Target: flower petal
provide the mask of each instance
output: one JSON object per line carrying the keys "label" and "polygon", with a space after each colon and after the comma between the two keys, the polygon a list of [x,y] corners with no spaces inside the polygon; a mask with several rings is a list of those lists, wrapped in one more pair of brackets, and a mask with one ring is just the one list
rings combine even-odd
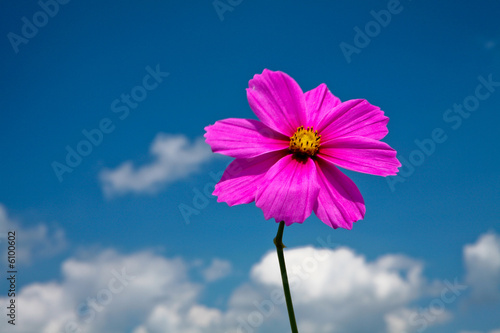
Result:
{"label": "flower petal", "polygon": [[341,167],[360,172],[383,176],[396,175],[401,164],[396,157],[396,151],[387,144],[380,141],[364,137],[357,136],[355,137],[343,137],[331,140],[327,143],[321,145],[318,156],[321,158]]}
{"label": "flower petal", "polygon": [[250,158],[270,152],[288,148],[289,146],[289,138],[271,129],[257,120],[232,118],[218,121],[213,125],[205,127],[206,133],[205,135],[206,141],[211,147],[213,152],[219,153],[236,158]]}
{"label": "flower petal", "polygon": [[317,202],[314,208],[315,215],[324,223],[335,229],[339,227],[347,229],[352,229],[353,223],[364,218],[365,210],[364,200],[359,190],[354,182],[333,165],[318,158],[315,162],[318,170],[317,176],[321,189],[319,193]]}
{"label": "flower petal", "polygon": [[265,219],[275,218],[276,222],[285,221],[286,226],[295,223],[303,223],[306,218],[310,216],[318,195],[320,189],[317,180],[315,163],[309,158],[304,161],[299,161],[289,154],[282,158],[274,165],[270,169],[265,175],[265,179],[257,191],[256,196],[256,206],[263,210]]}
{"label": "flower petal", "polygon": [[249,88],[247,88],[247,96],[250,106],[253,111],[262,122],[271,128],[289,137],[291,137],[298,127],[306,123],[306,111],[304,95],[300,87],[291,77],[284,73],[279,71],[275,72],[265,69],[262,74],[255,75],[253,79],[249,81]]}
{"label": "flower petal", "polygon": [[322,136],[322,143],[326,142],[331,139],[343,136],[361,136],[379,140],[386,136],[388,132],[387,125],[389,118],[385,116],[383,111],[378,107],[371,104],[365,100],[361,99],[345,101],[337,106],[321,120],[319,125],[318,130]]}
{"label": "flower petal", "polygon": [[304,94],[307,112],[308,114],[308,123],[304,126],[307,127],[311,126],[315,129],[317,129],[319,121],[325,117],[333,108],[341,103],[340,99],[335,96],[330,92],[325,84],[322,84],[317,87],[309,91]]}
{"label": "flower petal", "polygon": [[247,159],[236,159],[229,164],[219,182],[215,187],[213,195],[218,196],[217,202],[225,202],[230,206],[250,203],[254,201],[256,192],[258,188],[263,181],[266,173],[271,167],[283,157],[286,153],[274,152]]}

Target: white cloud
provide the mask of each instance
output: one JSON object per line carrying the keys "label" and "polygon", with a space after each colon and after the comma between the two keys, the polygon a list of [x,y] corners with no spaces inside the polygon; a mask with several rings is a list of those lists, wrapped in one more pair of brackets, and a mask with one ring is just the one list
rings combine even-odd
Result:
{"label": "white cloud", "polygon": [[[107,250],[99,253],[89,253],[84,257],[67,259],[61,266],[62,278],[57,282],[33,283],[23,288],[18,296],[18,303],[22,304],[23,320],[18,322],[16,332],[62,333],[78,327],[82,332],[109,333],[126,331],[136,333],[232,333],[253,332],[267,333],[289,330],[289,326],[276,253],[271,251],[263,256],[251,269],[249,279],[230,293],[229,300],[223,309],[203,304],[201,300],[205,288],[210,288],[210,282],[231,272],[231,263],[214,258],[208,267],[198,262],[187,262],[181,258],[167,258],[148,251],[126,255]],[[423,263],[406,256],[389,254],[370,261],[345,246],[333,249],[308,247],[286,249],[285,254],[294,306],[300,333],[359,333],[363,332],[388,333],[415,333],[452,319],[451,305],[458,297],[453,297],[455,288],[448,282],[429,282],[423,275]],[[196,283],[191,275],[193,269],[206,278],[204,283]],[[489,243],[482,238],[472,248]],[[0,321],[0,332],[7,326],[6,321]],[[8,299],[0,297],[0,304]],[[499,333],[493,330],[487,333]]]}
{"label": "white cloud", "polygon": [[103,170],[100,174],[101,184],[105,195],[109,197],[126,194],[131,192],[136,193],[152,193],[156,192],[169,183],[186,178],[191,174],[198,171],[202,164],[212,158],[213,154],[203,138],[198,138],[192,144],[184,135],[169,135],[160,133],[156,137],[151,145],[149,153],[152,158],[152,162],[135,168],[133,161],[126,161],[116,168],[112,170],[108,169]]}
{"label": "white cloud", "polygon": [[[182,259],[167,259],[149,252],[142,252],[125,256],[111,250],[107,250],[84,258],[66,260],[62,265],[62,282],[34,283],[23,288],[16,298],[16,302],[22,306],[22,318],[16,324],[16,332],[40,332],[47,333],[73,332],[78,328],[80,333],[93,332],[111,333],[128,331],[149,317],[155,318],[155,311],[170,318],[173,326],[180,332],[188,332],[184,327],[189,328],[189,321],[195,314],[200,314],[200,319],[191,325],[205,326],[212,312],[196,305],[196,299],[200,294],[201,286],[190,281],[187,274],[188,266]],[[8,324],[3,319],[0,323],[0,331],[4,331]],[[7,298],[1,298],[0,303],[5,304]],[[165,312],[160,310],[163,306]]]}
{"label": "white cloud", "polygon": [[401,308],[388,313],[384,317],[385,322],[387,327],[386,330],[387,333],[406,333],[423,332],[430,326],[443,323],[450,320],[452,316],[451,312],[445,309],[438,308],[434,308],[432,304],[425,308]]}
{"label": "white cloud", "polygon": [[384,317],[387,327],[387,332],[390,333],[402,333],[402,332],[406,333],[416,330],[411,324],[411,318],[414,314],[414,311],[404,308],[402,308],[387,314]]}
{"label": "white cloud", "polygon": [[6,207],[0,203],[0,236],[1,252],[2,258],[6,257],[4,254],[7,249],[6,244],[9,231],[14,231],[16,240],[16,263],[28,264],[35,258],[48,257],[59,253],[66,248],[67,244],[64,231],[57,227],[48,227],[45,223],[40,223],[32,227],[28,227],[19,222],[9,218]]}
{"label": "white cloud", "polygon": [[[350,249],[344,247],[333,250],[304,247],[286,251],[286,259],[292,295],[298,318],[299,331],[304,332],[395,332],[403,326],[409,333],[411,326],[407,318],[401,317],[401,313],[410,311],[405,307],[416,300],[433,293],[434,287],[426,282],[422,274],[422,263],[401,255],[387,255],[370,262]],[[251,270],[254,282],[280,291],[281,285],[278,263],[275,252],[270,252]],[[441,322],[436,318],[430,325]],[[359,314],[363,314],[363,320],[359,320]],[[418,313],[414,316],[418,319]]]}
{"label": "white cloud", "polygon": [[231,263],[227,261],[215,258],[216,259],[213,259],[210,266],[205,269],[202,273],[204,277],[207,282],[212,282],[225,277],[231,273]]}
{"label": "white cloud", "polygon": [[490,233],[481,236],[475,244],[468,245],[464,247],[464,257],[466,269],[466,281],[471,287],[471,296],[474,301],[481,302],[495,301],[500,299],[500,236]]}
{"label": "white cloud", "polygon": [[[336,301],[344,304],[349,299],[357,294],[365,298],[376,300],[392,302],[406,302],[415,298],[419,294],[423,282],[421,278],[422,264],[403,256],[396,256],[390,255],[379,258],[376,262],[368,263],[364,257],[355,253],[351,249],[344,247],[333,250],[323,249],[319,250],[311,247],[287,250],[286,259],[290,267],[290,282],[296,281],[298,294],[297,301],[306,303],[326,298],[335,297]],[[256,281],[275,286],[281,286],[278,261],[274,252],[270,252],[261,262],[252,269],[252,275]],[[306,279],[313,283],[301,283]],[[402,278],[401,273],[406,275]],[[327,283],[333,281],[337,283]]]}
{"label": "white cloud", "polygon": [[171,307],[163,304],[160,304],[153,310],[146,323],[136,328],[132,333],[169,333],[184,332],[188,333],[219,332],[215,327],[220,326],[223,318],[221,311],[216,309],[211,309],[201,305],[192,305],[183,315]]}

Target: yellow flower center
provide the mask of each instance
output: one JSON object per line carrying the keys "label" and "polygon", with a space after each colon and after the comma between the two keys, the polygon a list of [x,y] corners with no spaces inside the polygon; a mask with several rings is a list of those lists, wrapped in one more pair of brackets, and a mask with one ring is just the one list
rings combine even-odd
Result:
{"label": "yellow flower center", "polygon": [[304,126],[300,126],[297,130],[291,138],[290,136],[290,144],[289,148],[291,152],[300,155],[307,155],[311,157],[315,156],[315,154],[319,151],[321,135],[318,135],[318,132],[313,130],[312,126],[304,130]]}

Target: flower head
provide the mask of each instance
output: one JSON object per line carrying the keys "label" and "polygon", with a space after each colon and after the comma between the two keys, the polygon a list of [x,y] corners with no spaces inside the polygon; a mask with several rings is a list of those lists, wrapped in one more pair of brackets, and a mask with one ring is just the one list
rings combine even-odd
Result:
{"label": "flower head", "polygon": [[285,221],[286,225],[301,223],[314,212],[320,220],[331,227],[351,229],[353,222],[363,219],[365,212],[364,200],[356,185],[335,166],[381,176],[395,175],[401,165],[396,157],[396,151],[380,140],[388,133],[387,126],[389,118],[377,107],[361,99],[342,102],[330,92],[324,83],[304,94],[296,82],[286,74],[265,69],[262,74],[258,74],[250,81],[247,96],[251,108],[260,120],[229,118],[206,127],[206,141],[214,152],[236,158],[225,171],[213,194],[218,196],[218,202],[225,202],[232,205],[256,202],[256,206],[262,209],[266,220],[275,217],[276,222]]}

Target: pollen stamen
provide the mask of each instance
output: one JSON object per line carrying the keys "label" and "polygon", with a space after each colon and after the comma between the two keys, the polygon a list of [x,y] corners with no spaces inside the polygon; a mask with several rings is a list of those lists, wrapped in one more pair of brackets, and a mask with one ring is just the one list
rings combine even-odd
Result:
{"label": "pollen stamen", "polygon": [[320,145],[321,135],[318,135],[318,131],[316,131],[311,127],[304,129],[304,126],[300,126],[294,134],[290,139],[290,143],[289,150],[295,154],[302,155],[306,155],[311,157],[315,156],[319,149]]}

